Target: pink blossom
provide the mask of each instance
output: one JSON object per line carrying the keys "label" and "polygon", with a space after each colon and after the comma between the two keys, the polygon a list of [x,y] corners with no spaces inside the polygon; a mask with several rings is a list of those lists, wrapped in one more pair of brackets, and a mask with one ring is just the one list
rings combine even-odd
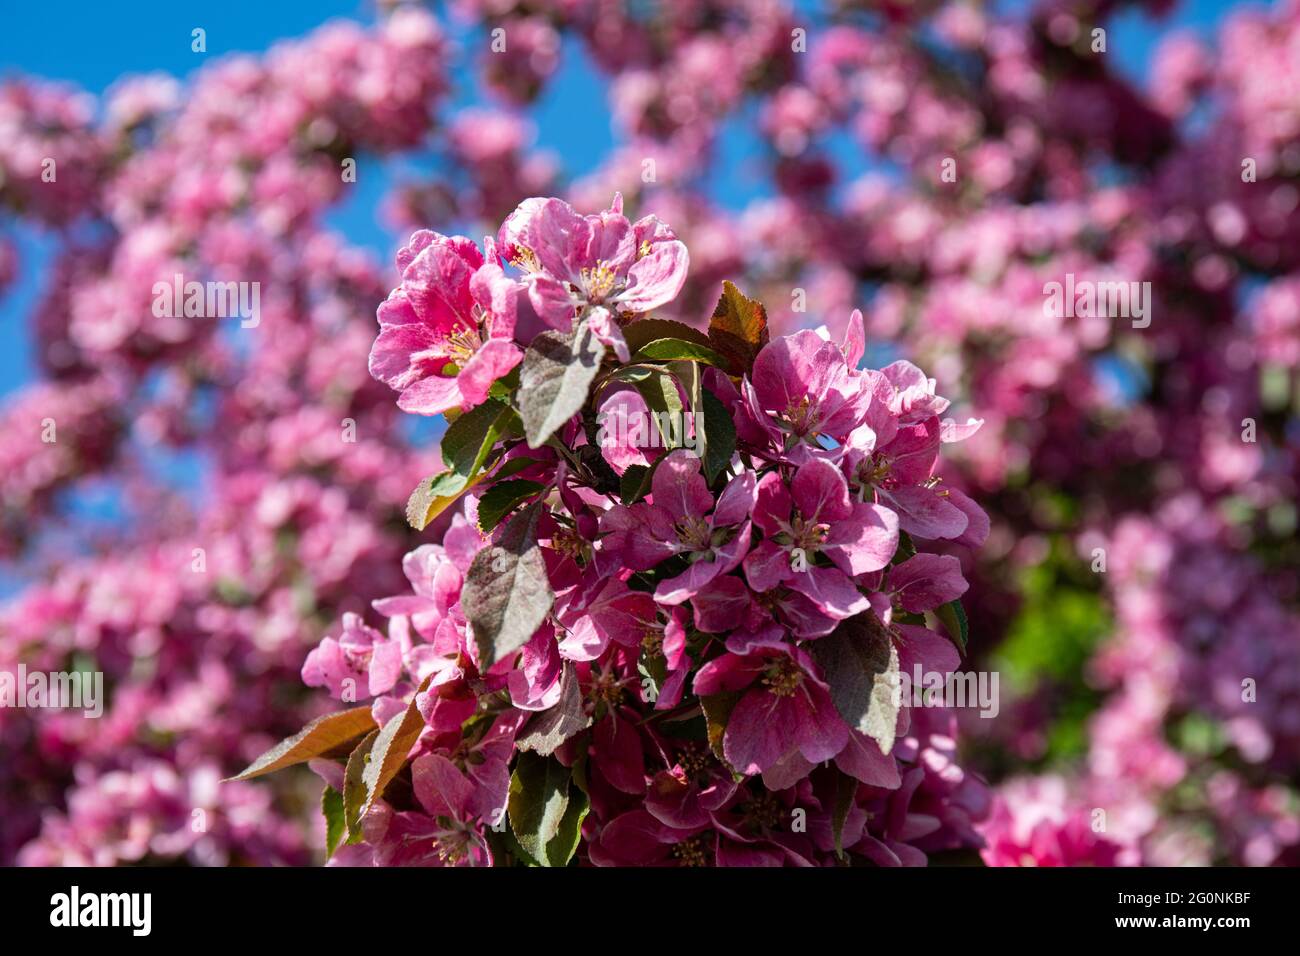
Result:
{"label": "pink blossom", "polygon": [[[899,541],[897,516],[880,505],[851,501],[843,475],[830,463],[815,458],[797,468],[788,491],[777,473],[770,473],[759,481],[753,515],[755,524],[768,536],[743,560],[746,577],[754,591],[768,591],[783,583],[809,598],[825,615],[842,620],[866,609],[866,601],[854,584],[853,577],[880,569],[891,559]],[[819,566],[814,562],[820,554],[830,559],[831,566]]]}
{"label": "pink blossom", "polygon": [[[385,693],[395,685],[401,673],[402,657],[400,646],[364,624],[359,616],[351,613],[343,615],[343,634],[337,639],[330,637],[323,638],[318,647],[309,654],[303,666],[302,677],[307,686],[326,686],[334,696],[347,700],[357,700],[359,695],[374,696]],[[357,681],[365,677],[364,691],[358,691]]]}
{"label": "pink blossom", "polygon": [[657,584],[654,600],[664,605],[682,604],[714,578],[737,568],[750,545],[749,515],[754,502],[755,478],[750,472],[732,478],[715,503],[703,476],[699,457],[681,448],[665,457],[654,470],[651,500],[608,512],[601,518],[602,528],[609,532],[602,543],[602,553],[636,570],[647,570],[674,556],[685,556],[690,564],[686,570]]}
{"label": "pink blossom", "polygon": [[832,704],[826,684],[818,676],[816,666],[804,650],[782,643],[780,628],[770,628],[753,636],[732,636],[726,654],[703,665],[695,676],[694,691],[702,697],[724,692],[744,691],[730,717],[723,739],[723,752],[730,763],[744,774],[763,773],[794,752],[812,764],[834,757],[845,745],[849,732]]}
{"label": "pink blossom", "polygon": [[397,255],[403,282],[378,309],[380,332],[370,354],[370,373],[401,393],[397,404],[405,411],[431,416],[453,408],[469,409],[485,401],[491,384],[517,366],[524,353],[514,342],[514,318],[509,305],[509,282],[469,240],[420,230]]}
{"label": "pink blossom", "polygon": [[530,199],[521,204],[502,226],[497,240],[504,256],[524,272],[529,298],[538,314],[556,328],[567,331],[576,314],[585,316],[595,335],[617,352],[620,361],[628,361],[627,345],[619,328],[618,316],[646,313],[675,299],[685,280],[689,262],[686,248],[668,228],[651,215],[631,224],[622,214],[622,198],[617,194],[609,210],[583,218],[567,203],[557,199]]}

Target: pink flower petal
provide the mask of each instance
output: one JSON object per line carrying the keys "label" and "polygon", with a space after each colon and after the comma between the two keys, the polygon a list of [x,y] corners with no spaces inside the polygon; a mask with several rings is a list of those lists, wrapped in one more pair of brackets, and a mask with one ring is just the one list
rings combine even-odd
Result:
{"label": "pink flower petal", "polygon": [[399,408],[407,412],[424,415],[436,415],[461,406],[462,396],[457,380],[453,378],[435,376],[420,380],[403,391],[397,402]]}
{"label": "pink flower petal", "polygon": [[700,460],[686,449],[675,449],[659,463],[652,480],[654,506],[665,509],[675,522],[690,518],[703,518],[713,506],[713,498],[700,471]]}
{"label": "pink flower petal", "polygon": [[466,409],[477,406],[487,399],[491,385],[518,365],[524,354],[519,347],[507,339],[493,338],[482,345],[462,368],[457,378],[462,397],[462,407]]}
{"label": "pink flower petal", "polygon": [[881,569],[888,564],[897,549],[899,538],[899,527],[897,514],[878,504],[853,502],[850,515],[832,525],[824,551],[838,567],[851,577]]}

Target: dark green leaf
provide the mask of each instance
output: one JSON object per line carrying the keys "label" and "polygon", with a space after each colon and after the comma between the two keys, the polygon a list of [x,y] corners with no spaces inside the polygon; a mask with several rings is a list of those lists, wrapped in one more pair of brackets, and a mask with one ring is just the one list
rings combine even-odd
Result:
{"label": "dark green leaf", "polygon": [[874,739],[886,755],[892,750],[901,702],[898,654],[889,633],[872,612],[867,611],[840,623],[832,633],[810,644],[810,651],[822,669],[836,708],[849,726]]}
{"label": "dark green leaf", "polygon": [[550,867],[565,867],[573,857],[580,843],[582,823],[590,810],[590,797],[573,782],[568,791],[568,803],[556,834],[546,846],[546,855]]}
{"label": "dark green leaf", "polygon": [[704,332],[683,323],[671,320],[644,318],[631,323],[624,328],[624,336],[630,350],[634,353],[652,341],[667,338],[682,340],[707,347],[711,347],[710,339]]}
{"label": "dark green leaf", "polygon": [[836,769],[837,779],[835,801],[832,816],[832,828],[835,852],[840,859],[844,858],[842,842],[843,838],[843,828],[853,804],[858,788],[858,781],[850,775]]}
{"label": "dark green leaf", "polygon": [[703,458],[707,453],[707,445],[702,404],[703,384],[703,365],[694,361],[674,361],[669,364],[669,368],[684,388],[689,406],[686,410],[690,413],[690,422],[683,421],[683,445],[689,440],[687,435],[688,423],[694,430],[694,451],[697,458]]}
{"label": "dark green leaf", "polygon": [[465,492],[482,480],[484,468],[500,440],[517,429],[517,415],[506,403],[490,399],[457,417],[449,426],[441,444],[441,453],[446,470],[422,480],[409,497],[406,510],[407,522],[417,530],[422,530]]}
{"label": "dark green leaf", "polygon": [[478,526],[484,534],[490,533],[515,507],[545,490],[546,486],[538,482],[525,479],[498,481],[480,497],[478,507]]}
{"label": "dark green leaf", "polygon": [[725,368],[727,364],[726,359],[711,347],[675,338],[663,338],[652,341],[641,347],[633,357],[633,361],[647,360],[656,361],[671,361],[684,360],[697,361],[720,368]]}
{"label": "dark green leaf", "polygon": [[561,680],[560,698],[556,705],[533,716],[515,742],[519,750],[534,751],[543,755],[551,754],[566,741],[590,725],[592,719],[585,713],[581,691],[575,669],[566,661]]}
{"label": "dark green leaf", "polygon": [[512,394],[518,387],[519,381],[519,370],[517,365],[509,373],[493,382],[489,388],[489,396],[509,401]]}
{"label": "dark green leaf", "polygon": [[933,611],[949,637],[958,648],[964,656],[967,649],[969,628],[967,616],[959,600],[954,600],[940,606]]}
{"label": "dark green leaf", "polygon": [[506,850],[520,863],[527,867],[537,867],[541,865],[528,854],[519,843],[509,827],[505,827],[498,835],[489,828],[486,832],[490,839],[496,838],[500,840]]}
{"label": "dark green leaf", "polygon": [[633,464],[629,466],[621,478],[619,497],[624,505],[631,505],[650,492],[652,473],[652,467]]}
{"label": "dark green leaf", "polygon": [[488,666],[514,653],[526,643],[547,617],[554,600],[543,557],[536,539],[536,526],[540,512],[539,505],[533,505],[513,517],[506,526],[498,541],[478,551],[466,576],[461,599],[483,659]]}
{"label": "dark green leaf", "polygon": [[571,772],[556,759],[522,751],[518,756],[510,784],[508,804],[510,827],[521,847],[534,861],[543,866],[555,865],[548,849],[565,828],[570,799]]}
{"label": "dark green leaf", "polygon": [[598,371],[606,349],[586,324],[582,323],[573,334],[567,335],[552,331],[539,334],[526,351],[520,367],[519,409],[529,446],[535,449],[544,444],[554,432],[580,411],[586,401],[590,386]]}
{"label": "dark green leaf", "polygon": [[686,424],[684,414],[685,410],[676,378],[662,371],[634,384],[647,405],[663,448],[679,447],[683,444]]}
{"label": "dark green leaf", "polygon": [[344,819],[348,842],[354,844],[360,842],[362,838],[360,822],[367,797],[367,789],[362,777],[379,732],[377,728],[366,736],[350,755],[345,769],[343,797],[344,811]]}
{"label": "dark green leaf", "polygon": [[326,824],[326,854],[327,858],[331,857],[344,837],[346,829],[344,817],[343,795],[327,785],[322,792],[321,807]]}
{"label": "dark green leaf", "polygon": [[730,411],[719,399],[706,389],[702,395],[704,428],[707,439],[703,464],[706,478],[710,483],[721,473],[729,467],[736,445],[736,430]]}
{"label": "dark green leaf", "polygon": [[853,800],[858,792],[858,781],[842,771],[836,768],[835,797],[835,807],[831,811],[831,833],[835,838],[835,855],[844,861],[844,823],[849,817],[849,810],[853,810]]}
{"label": "dark green leaf", "polygon": [[509,432],[515,413],[507,403],[494,399],[490,399],[458,416],[448,427],[440,446],[444,466],[452,472],[469,478],[481,470],[492,449],[501,436]]}

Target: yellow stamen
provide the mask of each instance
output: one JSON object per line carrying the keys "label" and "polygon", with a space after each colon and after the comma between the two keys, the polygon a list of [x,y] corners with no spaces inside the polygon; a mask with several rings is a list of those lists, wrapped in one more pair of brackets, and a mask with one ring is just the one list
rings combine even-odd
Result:
{"label": "yellow stamen", "polygon": [[765,671],[762,682],[769,692],[778,697],[787,697],[792,696],[796,693],[804,678],[803,672],[794,661],[787,657],[783,656],[774,661]]}
{"label": "yellow stamen", "polygon": [[700,867],[709,866],[709,848],[704,835],[696,835],[674,846],[672,852],[682,866]]}
{"label": "yellow stamen", "polygon": [[533,273],[540,271],[540,263],[535,253],[528,247],[521,245],[517,245],[515,256],[510,261],[512,265],[526,272]]}
{"label": "yellow stamen", "polygon": [[582,284],[590,300],[597,302],[601,301],[613,291],[616,281],[616,276],[614,272],[604,261],[598,262],[595,267],[581,269]]}

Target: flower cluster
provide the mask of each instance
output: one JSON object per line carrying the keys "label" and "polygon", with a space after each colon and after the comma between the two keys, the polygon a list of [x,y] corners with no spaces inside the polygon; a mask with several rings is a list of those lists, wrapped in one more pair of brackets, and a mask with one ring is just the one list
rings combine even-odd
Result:
{"label": "flower cluster", "polygon": [[[924,863],[926,852],[975,846],[974,824],[987,809],[983,786],[954,763],[948,726],[901,695],[900,672],[946,675],[958,668],[967,630],[958,600],[968,587],[951,546],[979,547],[989,526],[978,504],[934,475],[941,445],[971,435],[981,424],[942,418],[949,404],[919,369],[902,360],[880,370],[859,368],[865,345],[860,312],[842,343],[810,330],[771,339],[763,306],[727,284],[706,332],[646,314],[672,300],[684,283],[688,251],[668,226],[653,217],[629,222],[618,197],[608,210],[584,217],[558,199],[526,199],[482,252],[468,240],[420,230],[396,256],[402,281],[381,307],[371,366],[412,413],[452,412],[442,447],[445,468],[413,492],[407,517],[420,528],[460,501],[438,543],[421,545],[403,561],[411,592],[374,601],[382,630],[352,614],[307,657],[302,679],[342,700],[370,704],[326,719],[295,754],[299,763],[353,742],[338,761],[312,760],[332,791],[348,841],[334,859],[378,864],[589,863],[599,865],[831,865],[854,858],[889,865]],[[246,776],[284,765],[264,758]]]}

